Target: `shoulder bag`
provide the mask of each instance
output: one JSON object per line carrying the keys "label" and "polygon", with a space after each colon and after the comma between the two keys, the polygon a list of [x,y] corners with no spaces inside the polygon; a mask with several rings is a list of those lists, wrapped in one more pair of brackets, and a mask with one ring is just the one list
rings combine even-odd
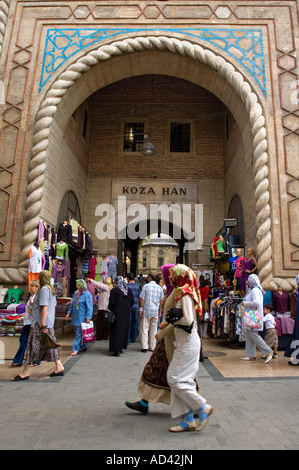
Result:
{"label": "shoulder bag", "polygon": [[253,309],[246,309],[243,313],[242,326],[245,328],[261,329],[263,326],[263,320],[260,314],[257,309],[251,310]]}
{"label": "shoulder bag", "polygon": [[114,323],[115,321],[115,315],[113,311],[107,310],[108,311],[104,311],[102,315],[102,324],[106,325],[110,325]]}

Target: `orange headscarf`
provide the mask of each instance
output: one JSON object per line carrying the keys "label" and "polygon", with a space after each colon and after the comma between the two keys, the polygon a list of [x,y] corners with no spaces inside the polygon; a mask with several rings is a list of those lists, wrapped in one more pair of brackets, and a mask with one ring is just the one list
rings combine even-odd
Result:
{"label": "orange headscarf", "polygon": [[197,280],[195,275],[193,271],[188,267],[182,264],[178,264],[169,269],[169,275],[171,282],[175,288],[175,298],[176,302],[186,295],[190,295],[194,302],[194,307],[198,314],[201,320],[202,314],[202,308],[200,292]]}

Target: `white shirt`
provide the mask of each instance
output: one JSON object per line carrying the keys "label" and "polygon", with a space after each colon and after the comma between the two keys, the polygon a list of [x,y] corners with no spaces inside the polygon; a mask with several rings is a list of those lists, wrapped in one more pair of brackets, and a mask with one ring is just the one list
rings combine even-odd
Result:
{"label": "white shirt", "polygon": [[275,328],[276,326],[275,320],[274,316],[270,313],[265,315],[263,320],[265,324],[266,329]]}

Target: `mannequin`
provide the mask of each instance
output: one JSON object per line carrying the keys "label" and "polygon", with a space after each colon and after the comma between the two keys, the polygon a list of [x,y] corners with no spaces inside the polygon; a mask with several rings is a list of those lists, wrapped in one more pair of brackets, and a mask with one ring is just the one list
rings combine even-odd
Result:
{"label": "mannequin", "polygon": [[38,242],[36,242],[30,247],[29,251],[29,255],[28,276],[28,285],[30,290],[30,284],[32,280],[38,280],[39,278],[39,274],[42,270],[42,259],[43,255],[42,252],[39,247]]}
{"label": "mannequin", "polygon": [[232,285],[235,275],[236,268],[235,263],[235,261],[239,258],[237,257],[239,256],[231,254],[233,255],[228,259],[229,264],[230,262],[229,278],[231,285]]}
{"label": "mannequin", "polygon": [[221,234],[216,242],[217,251],[217,255],[220,255],[225,253],[225,243],[224,239],[222,235]]}
{"label": "mannequin", "polygon": [[18,287],[20,286],[16,285],[11,289],[8,289],[7,294],[7,303],[10,304],[18,304],[19,302],[20,297],[24,294],[24,290]]}
{"label": "mannequin", "polygon": [[253,249],[249,248],[247,251],[247,257],[245,260],[242,274],[241,279],[241,294],[244,296],[247,288],[247,282],[249,275],[255,273],[257,269],[257,262],[255,258],[255,253]]}
{"label": "mannequin", "polygon": [[235,261],[236,270],[235,272],[236,288],[238,292],[241,288],[241,281],[242,273],[244,268],[244,264],[246,260],[247,259],[243,256],[242,255],[242,249],[237,249],[236,251],[237,255],[237,259]]}
{"label": "mannequin", "polygon": [[110,261],[108,265],[108,277],[111,277],[112,280],[115,280],[117,276],[117,270],[118,258],[112,252],[108,257]]}
{"label": "mannequin", "polygon": [[66,241],[61,240],[55,245],[56,251],[56,258],[59,259],[65,259],[67,262],[68,260],[68,247],[67,243],[64,242]]}

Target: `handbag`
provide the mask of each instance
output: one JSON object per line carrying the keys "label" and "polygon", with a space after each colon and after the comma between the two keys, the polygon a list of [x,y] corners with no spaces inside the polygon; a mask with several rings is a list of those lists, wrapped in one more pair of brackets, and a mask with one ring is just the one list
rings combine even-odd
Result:
{"label": "handbag", "polygon": [[84,344],[95,341],[94,328],[93,320],[88,323],[81,323],[82,342],[82,344]]}
{"label": "handbag", "polygon": [[43,349],[55,349],[59,347],[60,347],[60,343],[58,343],[56,339],[52,337],[49,333],[43,333],[43,337],[42,344]]}
{"label": "handbag", "polygon": [[205,311],[203,315],[203,320],[204,322],[209,321],[210,316],[208,311]]}
{"label": "handbag", "polygon": [[114,323],[115,321],[115,315],[113,311],[107,310],[108,311],[104,311],[102,315],[102,324],[106,325],[110,325]]}
{"label": "handbag", "polygon": [[261,316],[258,311],[259,310],[256,310],[246,309],[243,314],[242,325],[243,327],[248,328],[259,329],[263,327],[263,320]]}

